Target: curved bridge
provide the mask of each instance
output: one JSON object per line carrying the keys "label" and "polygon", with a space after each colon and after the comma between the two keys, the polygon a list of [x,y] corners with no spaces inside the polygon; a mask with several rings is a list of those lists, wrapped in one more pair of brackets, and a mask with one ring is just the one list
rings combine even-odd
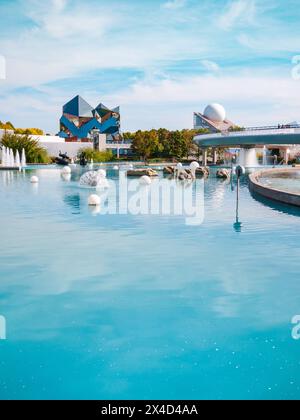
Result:
{"label": "curved bridge", "polygon": [[206,148],[212,147],[216,148],[221,147],[251,147],[269,145],[300,145],[300,128],[286,128],[282,129],[276,128],[270,129],[252,129],[236,132],[230,132],[205,135],[199,135],[194,137],[194,141],[199,147]]}

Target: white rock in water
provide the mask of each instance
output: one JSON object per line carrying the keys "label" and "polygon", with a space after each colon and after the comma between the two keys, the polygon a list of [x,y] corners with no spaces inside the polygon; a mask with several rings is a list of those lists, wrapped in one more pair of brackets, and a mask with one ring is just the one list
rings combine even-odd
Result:
{"label": "white rock in water", "polygon": [[39,178],[36,176],[32,176],[30,180],[31,183],[35,184],[39,183]]}
{"label": "white rock in water", "polygon": [[140,179],[140,184],[143,185],[151,185],[152,183],[152,181],[150,177],[145,175],[146,176],[142,176]]}
{"label": "white rock in water", "polygon": [[72,173],[70,172],[72,172],[70,167],[69,166],[65,166],[62,170],[62,174],[64,175],[68,175]]}
{"label": "white rock in water", "polygon": [[99,196],[95,194],[93,194],[89,196],[88,202],[89,206],[100,206],[101,202],[101,200]]}

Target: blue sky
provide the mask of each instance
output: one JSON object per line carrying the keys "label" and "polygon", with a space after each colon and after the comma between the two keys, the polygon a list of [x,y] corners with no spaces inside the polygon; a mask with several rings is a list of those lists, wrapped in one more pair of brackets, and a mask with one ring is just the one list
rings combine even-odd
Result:
{"label": "blue sky", "polygon": [[[57,130],[62,105],[78,93],[93,105],[103,102],[110,106],[121,105],[123,130],[146,129],[164,127],[172,129],[192,127],[193,111],[202,111],[207,103],[218,102],[225,106],[228,118],[242,125],[274,124],[300,120],[299,94],[300,81],[292,78],[292,58],[300,53],[300,10],[298,0],[133,0],[89,0],[51,0],[44,2],[37,0],[0,0],[0,120],[10,120],[18,126],[38,126],[54,134]],[[6,61],[6,79],[1,78],[1,68]]]}

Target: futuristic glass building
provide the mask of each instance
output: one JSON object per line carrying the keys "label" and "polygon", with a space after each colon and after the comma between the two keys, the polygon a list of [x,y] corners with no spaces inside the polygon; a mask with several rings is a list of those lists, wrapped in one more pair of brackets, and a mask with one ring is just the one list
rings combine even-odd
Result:
{"label": "futuristic glass building", "polygon": [[92,139],[95,133],[110,135],[113,139],[118,140],[120,133],[120,108],[110,109],[101,103],[95,108],[94,108],[81,97],[77,96],[63,106],[63,114],[60,120],[60,131],[58,135],[63,138],[75,141],[81,141],[87,139]]}

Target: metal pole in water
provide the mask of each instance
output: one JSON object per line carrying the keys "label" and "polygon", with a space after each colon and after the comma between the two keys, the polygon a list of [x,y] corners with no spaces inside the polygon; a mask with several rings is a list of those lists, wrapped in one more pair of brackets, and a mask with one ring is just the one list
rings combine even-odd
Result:
{"label": "metal pole in water", "polygon": [[239,220],[239,209],[240,191],[240,180],[241,176],[245,174],[245,168],[239,165],[239,166],[236,167],[235,171],[237,178],[237,188],[236,207],[236,221],[234,225],[234,229],[238,232],[241,232],[242,223]]}

